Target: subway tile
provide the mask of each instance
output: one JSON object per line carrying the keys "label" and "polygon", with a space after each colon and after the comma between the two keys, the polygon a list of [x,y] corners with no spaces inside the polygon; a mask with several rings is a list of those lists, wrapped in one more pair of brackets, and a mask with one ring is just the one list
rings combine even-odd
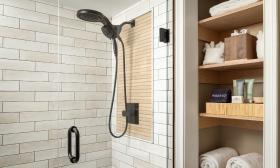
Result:
{"label": "subway tile", "polygon": [[75,72],[81,74],[87,74],[102,75],[106,75],[107,71],[106,73],[106,68],[102,67],[97,67],[87,66],[83,66],[75,65]]}
{"label": "subway tile", "polygon": [[42,111],[47,111],[48,109],[48,103],[46,102],[3,102],[3,112],[20,112]]}
{"label": "subway tile", "polygon": [[71,110],[69,111],[62,111],[62,119],[66,120],[69,119],[75,119],[90,118],[96,117],[96,110]]}
{"label": "subway tile", "polygon": [[86,135],[92,135],[101,134],[108,133],[108,127],[105,125],[101,126],[96,126],[90,127],[86,127]]}
{"label": "subway tile", "polygon": [[112,166],[112,158],[110,157],[106,157],[108,158],[104,158],[96,160],[97,167],[104,167],[111,168]]}
{"label": "subway tile", "polygon": [[18,18],[30,20],[35,21],[47,23],[49,23],[50,20],[48,15],[32,11],[18,8],[11,7],[9,6],[5,6],[4,11],[4,15]]}
{"label": "subway tile", "polygon": [[4,48],[0,48],[0,58],[11,59],[19,59],[19,51],[17,50]]}
{"label": "subway tile", "polygon": [[[60,51],[59,50],[60,54],[67,55],[85,56],[85,49],[83,48],[79,48],[67,46],[60,45],[59,47]],[[52,44],[51,45],[50,43],[49,48],[50,53],[57,53],[58,51],[58,45]]]}
{"label": "subway tile", "polygon": [[55,35],[43,33],[38,33],[37,31],[36,36],[36,41],[50,43],[62,45],[65,45],[74,46],[74,39],[72,38],[60,36],[58,39],[58,35]]}
{"label": "subway tile", "polygon": [[20,27],[21,29],[30,30],[38,32],[42,32],[52,34],[58,35],[58,27],[56,25],[52,25],[44,23],[42,23],[26,20],[21,19],[20,22]]}
{"label": "subway tile", "polygon": [[[36,6],[36,11],[47,14],[51,15],[55,15],[58,16],[58,10],[57,6],[47,5],[48,4],[38,3],[37,1]],[[76,18],[75,17],[75,13],[74,11],[61,8],[59,9],[59,14],[60,16],[72,19]]]}
{"label": "subway tile", "polygon": [[111,141],[112,139],[111,135],[108,133],[106,134],[101,134],[97,135],[97,142],[100,142]]}
{"label": "subway tile", "polygon": [[11,0],[13,1],[9,0],[1,0],[0,3],[2,3],[8,6],[11,6],[25,9],[29,10],[33,10],[34,12],[35,8],[35,2],[30,0]]}
{"label": "subway tile", "polygon": [[34,161],[34,154],[32,153],[23,153],[25,154],[13,155],[12,155],[0,157],[0,167],[4,167],[16,165],[20,164],[29,163]]}
{"label": "subway tile", "polygon": [[74,125],[74,120],[57,120],[55,121],[45,121],[37,122],[35,123],[35,127],[36,131],[48,130],[59,129],[69,128]]}
{"label": "subway tile", "polygon": [[77,119],[75,120],[75,124],[81,127],[90,126],[92,126],[105,125],[107,120],[105,119],[107,118],[88,118],[86,119]]}
{"label": "subway tile", "polygon": [[19,82],[17,81],[0,81],[0,92],[3,91],[19,91]]}
{"label": "subway tile", "polygon": [[[79,29],[84,30],[85,28],[85,22],[84,22],[77,20],[61,17],[60,17],[59,21],[59,25],[65,27]],[[58,17],[56,16],[50,16],[50,24],[58,25]]]}
{"label": "subway tile", "polygon": [[31,31],[26,30],[22,30],[14,28],[0,26],[0,36],[5,37],[18,39],[27,40],[35,40],[35,33]]}
{"label": "subway tile", "polygon": [[71,29],[67,28],[63,28],[63,34],[64,36],[73,37],[77,39],[85,39],[93,41],[96,41],[96,33],[84,31],[84,30]]}
{"label": "subway tile", "polygon": [[121,161],[130,165],[133,165],[133,157],[129,156],[119,152],[115,151],[113,151],[112,154],[113,159],[117,159],[117,160]]}
{"label": "subway tile", "polygon": [[49,76],[49,81],[54,82],[76,82],[80,83],[85,82],[85,75],[73,74],[68,74],[54,73],[50,73]]}
{"label": "subway tile", "polygon": [[85,109],[85,102],[83,101],[60,101],[62,102],[57,101],[55,102],[49,102],[49,109],[52,110],[70,110]]}
{"label": "subway tile", "polygon": [[93,160],[97,160],[99,159],[111,157],[111,152],[113,151],[109,150],[102,150],[100,151],[93,152],[89,153],[86,153],[86,160],[88,161]]}
{"label": "subway tile", "polygon": [[86,55],[87,57],[91,57],[105,59],[112,59],[112,52],[98,50],[86,49]]}
{"label": "subway tile", "polygon": [[106,51],[106,43],[102,43],[94,41],[80,39],[76,39],[75,42],[75,46],[78,47],[85,48],[94,49]]}
{"label": "subway tile", "polygon": [[113,141],[112,142],[112,149],[113,151],[117,151],[122,153],[126,153],[127,151],[127,146],[123,144]]}
{"label": "subway tile", "polygon": [[20,164],[19,165],[4,167],[7,168],[48,168],[48,162],[46,159],[45,161],[33,162],[32,163]]}
{"label": "subway tile", "polygon": [[32,132],[24,133],[12,134],[4,135],[3,138],[3,144],[11,144],[22,143],[26,142],[39,141],[48,140],[48,131],[42,131],[40,132]]}
{"label": "subway tile", "polygon": [[3,26],[11,27],[15,28],[19,28],[19,20],[20,19],[6,16],[0,16],[0,25]]}
{"label": "subway tile", "polygon": [[15,80],[32,81],[48,81],[48,73],[42,72],[36,72],[20,71],[13,71],[5,70],[3,73],[3,80]]}
{"label": "subway tile", "polygon": [[167,165],[166,160],[166,158],[156,155],[152,154],[150,156],[150,162],[155,165],[158,166],[163,167],[161,168],[166,168],[167,167],[166,163]]}
{"label": "subway tile", "polygon": [[0,113],[0,124],[4,124],[15,123],[19,122],[19,114],[17,113]]}
{"label": "subway tile", "polygon": [[32,92],[0,92],[0,101],[34,101],[34,93]]}
{"label": "subway tile", "polygon": [[35,161],[45,160],[50,159],[57,158],[58,156],[58,149],[53,149],[49,150],[39,151],[35,152]]}
{"label": "subway tile", "polygon": [[0,59],[0,69],[13,70],[34,71],[35,69],[35,63],[27,61],[11,60],[4,59]]}
{"label": "subway tile", "polygon": [[75,92],[75,100],[106,100],[106,94],[105,94],[101,92]]}
{"label": "subway tile", "polygon": [[[54,63],[59,63],[59,55],[55,54],[52,54],[40,52],[36,52],[30,51],[20,50],[20,59],[23,60],[31,61],[35,62],[39,62]],[[0,51],[1,53],[1,49]]]}
{"label": "subway tile", "polygon": [[72,163],[72,165],[61,167],[64,168],[82,168],[80,167],[85,168],[96,168],[96,161],[92,161],[88,162],[84,162],[79,164],[75,164],[73,165]]}
{"label": "subway tile", "polygon": [[133,156],[134,157],[145,161],[149,161],[150,157],[150,154],[147,152],[146,152],[136,149],[129,147],[127,149],[127,153],[129,156]]}
{"label": "subway tile", "polygon": [[105,76],[91,75],[86,75],[86,79],[87,83],[100,83],[107,84],[112,82],[112,77],[110,76]]}
{"label": "subway tile", "polygon": [[[96,86],[95,84],[91,84],[77,83],[62,83],[62,91],[96,91]],[[1,82],[0,84],[1,86]]]}
{"label": "subway tile", "polygon": [[134,158],[134,167],[137,168],[160,168],[160,167],[150,163],[151,162],[147,162],[137,158]]}
{"label": "subway tile", "polygon": [[35,101],[67,101],[74,100],[74,93],[70,92],[36,92],[35,95]]}
{"label": "subway tile", "polygon": [[96,41],[105,43],[109,41],[109,39],[105,36],[103,34],[99,34],[98,32],[96,39]]}
{"label": "subway tile", "polygon": [[4,47],[8,48],[17,49],[29,50],[34,51],[47,52],[48,50],[48,44],[46,43],[37,42],[22,40],[6,38],[4,38]]}
{"label": "subway tile", "polygon": [[27,132],[34,131],[34,124],[33,122],[29,122],[27,123],[18,123],[4,124],[0,124],[0,134],[7,134],[16,133]]}
{"label": "subway tile", "polygon": [[87,101],[86,104],[86,108],[89,109],[95,108],[99,109],[102,108],[100,109],[109,108],[108,103],[107,102],[103,100],[104,101],[100,101],[96,100],[98,101]]}
{"label": "subway tile", "polygon": [[12,145],[0,146],[0,152],[1,150],[0,157],[2,156],[9,155],[19,154],[19,146],[17,143],[16,145]]}
{"label": "subway tile", "polygon": [[107,142],[104,142],[100,143],[93,143],[89,144],[81,145],[81,152],[83,153],[87,153],[91,152],[104,150],[109,149],[111,149]]}
{"label": "subway tile", "polygon": [[72,65],[57,64],[49,63],[41,63],[37,62],[36,65],[36,71],[50,72],[54,72],[69,73],[73,73],[74,71],[74,66]]}
{"label": "subway tile", "polygon": [[[20,91],[60,91],[61,87],[60,83],[44,82],[29,82],[21,81],[20,84]],[[1,87],[1,83],[0,81],[0,85]]]}
{"label": "subway tile", "polygon": [[86,23],[86,30],[89,31],[93,32],[102,33],[101,28],[102,26],[98,24],[90,23]]}
{"label": "subway tile", "polygon": [[[0,102],[0,112],[3,112],[3,104],[4,103]],[[0,136],[0,138],[1,138],[1,137]],[[0,142],[0,144],[1,144],[1,143]]]}
{"label": "subway tile", "polygon": [[94,58],[81,57],[71,56],[63,55],[62,58],[62,63],[67,64],[83,65],[92,66],[96,66],[96,59]]}
{"label": "subway tile", "polygon": [[57,111],[49,111],[47,112],[21,112],[20,115],[20,122],[24,122],[39,121],[46,121],[55,120],[59,119],[59,112]]}
{"label": "subway tile", "polygon": [[112,61],[111,60],[101,59],[97,59],[97,66],[102,67],[112,67]]}

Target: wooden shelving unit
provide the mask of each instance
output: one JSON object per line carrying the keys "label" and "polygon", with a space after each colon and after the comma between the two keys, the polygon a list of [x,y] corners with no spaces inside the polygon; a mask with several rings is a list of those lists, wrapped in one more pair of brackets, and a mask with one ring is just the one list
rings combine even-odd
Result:
{"label": "wooden shelving unit", "polygon": [[217,71],[226,70],[243,69],[253,69],[262,68],[263,66],[263,59],[240,59],[242,60],[224,61],[226,62],[222,64],[218,64],[204,65],[199,67],[199,69],[204,70],[213,70]]}
{"label": "wooden shelving unit", "polygon": [[256,3],[255,3],[226,13],[221,15],[215,16],[208,18],[199,21],[199,25],[206,28],[217,31],[223,31],[230,30],[246,26],[255,24],[260,23],[263,21],[263,2],[261,1]]}
{"label": "wooden shelving unit", "polygon": [[259,117],[252,117],[236,116],[222,115],[210,114],[204,113],[200,113],[200,116],[203,117],[219,118],[226,119],[231,119],[240,120],[255,121],[263,121],[263,118]]}

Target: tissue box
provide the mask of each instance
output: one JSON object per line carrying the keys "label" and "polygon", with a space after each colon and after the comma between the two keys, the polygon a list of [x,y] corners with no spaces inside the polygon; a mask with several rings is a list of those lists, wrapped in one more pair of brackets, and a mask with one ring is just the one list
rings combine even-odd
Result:
{"label": "tissue box", "polygon": [[225,39],[225,61],[235,60],[242,59],[253,59],[257,58],[256,47],[256,43],[257,39],[256,37],[249,34],[243,34],[239,35],[226,38]]}

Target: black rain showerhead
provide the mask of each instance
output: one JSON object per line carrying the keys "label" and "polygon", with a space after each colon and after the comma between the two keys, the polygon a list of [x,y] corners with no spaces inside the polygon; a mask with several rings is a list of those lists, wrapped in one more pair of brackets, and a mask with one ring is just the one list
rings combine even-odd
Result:
{"label": "black rain showerhead", "polygon": [[77,17],[81,19],[82,20],[90,22],[100,22],[104,24],[105,25],[112,25],[111,23],[106,16],[105,16],[101,13],[97,11],[88,9],[82,9],[77,12]]}

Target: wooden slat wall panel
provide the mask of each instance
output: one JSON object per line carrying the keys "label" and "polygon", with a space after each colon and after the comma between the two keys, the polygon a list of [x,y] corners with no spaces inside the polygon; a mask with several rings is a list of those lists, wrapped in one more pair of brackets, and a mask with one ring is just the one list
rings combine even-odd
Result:
{"label": "wooden slat wall panel", "polygon": [[[152,24],[152,20],[151,11],[135,19],[136,21],[136,25],[134,28],[130,28],[130,26],[125,26],[122,31],[121,36],[124,42],[126,55],[126,64],[127,86],[127,91],[128,103],[139,103],[139,125],[130,124],[128,130],[127,134],[135,137],[147,140],[151,140],[152,137],[153,123],[152,87]],[[118,70],[119,74],[117,84],[118,93],[117,94],[117,130],[119,133],[123,131],[125,126],[125,118],[121,116],[124,109],[123,77],[122,49],[119,44],[119,65]]]}

